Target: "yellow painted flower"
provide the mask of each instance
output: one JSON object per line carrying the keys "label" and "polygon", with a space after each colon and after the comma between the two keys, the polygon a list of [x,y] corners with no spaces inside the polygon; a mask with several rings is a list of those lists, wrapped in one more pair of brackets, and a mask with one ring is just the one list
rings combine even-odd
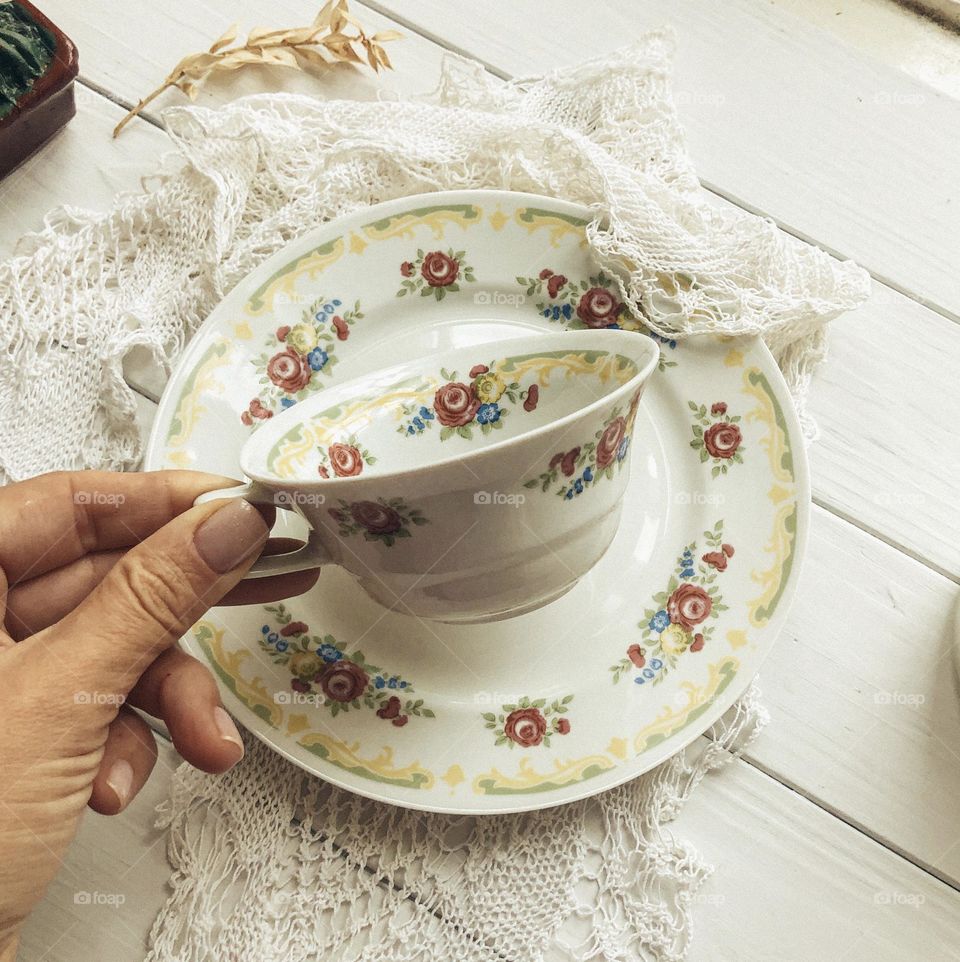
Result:
{"label": "yellow painted flower", "polygon": [[312,324],[304,323],[300,323],[293,327],[286,336],[286,344],[298,353],[302,355],[306,355],[318,345],[318,339],[316,329]]}
{"label": "yellow painted flower", "polygon": [[288,666],[292,674],[302,679],[308,679],[313,677],[321,671],[324,666],[323,659],[314,652],[298,652],[291,656]]}
{"label": "yellow painted flower", "polygon": [[674,656],[682,653],[689,645],[691,641],[690,635],[680,624],[671,624],[660,634],[660,644],[665,654]]}
{"label": "yellow painted flower", "polygon": [[474,382],[474,390],[477,397],[482,403],[489,403],[496,402],[504,393],[506,386],[500,376],[494,373],[485,373],[478,376]]}

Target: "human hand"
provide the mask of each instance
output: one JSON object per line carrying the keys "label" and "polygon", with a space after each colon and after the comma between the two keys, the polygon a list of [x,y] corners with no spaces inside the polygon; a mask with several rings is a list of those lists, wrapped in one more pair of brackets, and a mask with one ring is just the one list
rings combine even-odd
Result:
{"label": "human hand", "polygon": [[213,603],[253,603],[303,593],[317,580],[314,571],[238,584],[267,542],[268,526],[258,511],[240,498],[191,507],[198,495],[230,484],[223,477],[171,471],[141,474],[89,472],[51,474],[0,489],[0,847],[0,960],[14,957],[19,928],[57,870],[86,805],[105,815],[121,811],[144,785],[158,754],[150,728],[127,704],[163,719],[181,756],[203,771],[222,773],[243,757],[243,745],[235,726],[221,705],[215,682],[205,667],[175,647],[177,640]]}

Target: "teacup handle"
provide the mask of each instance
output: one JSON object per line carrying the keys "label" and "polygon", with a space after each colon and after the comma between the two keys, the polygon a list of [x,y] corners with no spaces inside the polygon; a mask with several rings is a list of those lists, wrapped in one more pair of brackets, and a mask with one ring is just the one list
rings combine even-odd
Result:
{"label": "teacup handle", "polygon": [[[292,573],[317,568],[332,561],[330,555],[312,530],[305,544],[289,552],[275,555],[261,556],[254,563],[243,580],[254,579]],[[195,500],[195,505],[228,498],[242,498],[255,505],[279,507],[289,510],[295,510],[292,502],[276,497],[276,493],[260,483],[254,482],[204,493]]]}

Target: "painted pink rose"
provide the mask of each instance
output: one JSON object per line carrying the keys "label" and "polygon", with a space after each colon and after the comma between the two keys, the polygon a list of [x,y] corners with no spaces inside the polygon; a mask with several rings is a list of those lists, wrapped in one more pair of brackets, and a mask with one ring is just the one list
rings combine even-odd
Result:
{"label": "painted pink rose", "polygon": [[615,458],[626,431],[626,421],[621,415],[609,423],[604,430],[597,444],[596,451],[596,462],[598,467],[602,469],[611,464]]}
{"label": "painted pink rose", "polygon": [[735,553],[735,550],[733,546],[727,543],[722,543],[721,548],[722,552],[729,558],[733,557]]}
{"label": "painted pink rose", "polygon": [[728,564],[728,556],[722,551],[717,552],[709,552],[703,555],[701,561],[719,571],[725,571]]}
{"label": "painted pink rose", "polygon": [[276,332],[276,337],[279,342],[284,342],[291,329],[290,325],[285,325],[278,328]]}
{"label": "painted pink rose", "polygon": [[325,465],[322,464],[318,466],[318,473],[321,477],[325,479],[329,479],[330,475],[328,470]]}
{"label": "painted pink rose", "polygon": [[248,410],[241,413],[241,420],[244,425],[249,427],[253,424],[252,418]]}
{"label": "painted pink rose", "polygon": [[538,745],[542,742],[547,726],[545,718],[539,709],[533,707],[513,710],[507,717],[504,726],[504,735],[521,746],[530,747]]}
{"label": "painted pink rose", "polygon": [[555,729],[559,735],[565,735],[569,733],[571,729],[571,724],[569,720],[565,718],[560,718],[555,723]]}
{"label": "painted pink rose", "polygon": [[588,289],[581,297],[576,310],[577,315],[584,324],[592,328],[604,328],[616,323],[623,306],[610,291],[600,287]]}
{"label": "painted pink rose", "polygon": [[439,422],[446,426],[456,427],[465,425],[472,421],[481,403],[475,395],[472,385],[468,385],[458,382],[448,382],[436,391],[434,399],[434,406]]}
{"label": "painted pink rose", "polygon": [[560,290],[567,282],[567,278],[561,274],[557,274],[549,277],[547,284],[547,290],[550,298],[555,299],[557,296]]}
{"label": "painted pink rose", "polygon": [[489,368],[487,365],[477,364],[470,369],[469,374],[470,379],[473,379],[481,375],[489,372]]}
{"label": "painted pink rose", "polygon": [[627,650],[627,656],[634,666],[638,668],[642,668],[646,665],[645,656],[645,651],[639,644],[631,644]]}
{"label": "painted pink rose", "polygon": [[352,661],[342,659],[328,665],[320,674],[317,680],[324,694],[332,700],[339,702],[349,702],[359,697],[365,690],[369,682],[369,677],[363,669]]}
{"label": "painted pink rose", "polygon": [[402,527],[402,519],[396,510],[389,506],[377,502],[367,501],[353,502],[349,507],[350,514],[355,522],[373,534],[393,534]]}
{"label": "painted pink rose", "polygon": [[543,268],[538,275],[540,280],[545,280],[553,276],[553,271],[548,268]]}
{"label": "painted pink rose", "polygon": [[328,447],[328,454],[334,474],[339,477],[350,477],[358,475],[362,472],[364,463],[360,451],[354,446],[335,442]]}
{"label": "painted pink rose", "polygon": [[250,402],[249,411],[254,418],[261,419],[268,419],[273,416],[273,412],[265,407],[262,403],[259,398],[255,398]]}
{"label": "painted pink rose", "polygon": [[688,630],[703,622],[709,615],[712,609],[712,599],[702,587],[686,582],[675,589],[668,600],[666,609],[671,622],[679,625]]}
{"label": "painted pink rose", "polygon": [[705,640],[703,633],[696,633],[693,641],[690,647],[690,651],[695,652],[702,650]]}
{"label": "painted pink rose", "polygon": [[742,438],[740,430],[736,424],[725,422],[717,422],[709,427],[704,434],[703,438],[705,447],[712,457],[726,459],[732,458],[741,444]]}
{"label": "painted pink rose", "polygon": [[539,399],[539,387],[537,384],[533,384],[528,388],[526,397],[523,403],[523,407],[526,412],[531,412],[536,409]]}
{"label": "painted pink rose", "polygon": [[282,627],[279,632],[282,637],[289,637],[306,633],[308,630],[308,625],[300,621],[293,621]]}
{"label": "painted pink rose", "polygon": [[724,415],[727,411],[728,407],[725,402],[715,402],[711,407],[711,415],[716,416]]}
{"label": "painted pink rose", "polygon": [[400,271],[403,277],[409,277],[413,276],[415,269],[413,263],[406,261],[401,264]]}
{"label": "painted pink rose", "polygon": [[402,727],[406,725],[408,721],[408,715],[400,715],[393,719],[391,723],[393,725],[396,727]]}
{"label": "painted pink rose", "polygon": [[349,336],[349,328],[346,322],[341,316],[335,315],[332,319],[332,324],[335,329],[337,339],[341,341],[347,340]]}
{"label": "painted pink rose", "polygon": [[303,389],[309,382],[313,372],[306,360],[294,351],[289,348],[274,355],[269,361],[267,367],[267,374],[271,381],[285,392],[296,393]]}
{"label": "painted pink rose", "polygon": [[459,275],[459,263],[453,258],[439,251],[433,251],[424,256],[421,266],[421,275],[430,287],[442,287],[447,286],[455,282]]}

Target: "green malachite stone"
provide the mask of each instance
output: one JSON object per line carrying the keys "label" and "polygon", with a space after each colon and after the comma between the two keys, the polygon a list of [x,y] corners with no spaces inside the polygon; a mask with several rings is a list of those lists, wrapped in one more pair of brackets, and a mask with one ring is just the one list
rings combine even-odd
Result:
{"label": "green malachite stone", "polygon": [[0,3],[0,120],[12,112],[17,102],[47,70],[51,63],[56,44],[55,38],[52,33],[31,20],[28,13],[14,3]]}

